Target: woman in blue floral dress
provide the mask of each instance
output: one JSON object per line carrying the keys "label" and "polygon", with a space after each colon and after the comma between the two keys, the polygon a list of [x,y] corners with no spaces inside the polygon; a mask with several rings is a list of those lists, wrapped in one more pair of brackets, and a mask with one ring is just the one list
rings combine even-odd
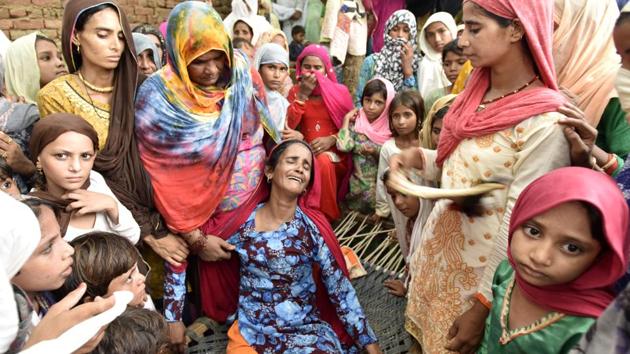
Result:
{"label": "woman in blue floral dress", "polygon": [[[319,192],[319,185],[313,178],[313,154],[309,146],[301,141],[291,140],[278,145],[270,155],[264,172],[271,186],[270,198],[267,202],[258,206],[245,223],[227,242],[234,245],[241,262],[239,300],[237,320],[228,332],[229,341],[227,353],[354,353],[363,348],[369,353],[381,353],[375,335],[368,323],[347,274],[339,246],[323,214],[316,211],[308,201],[320,199],[311,197]],[[343,325],[341,331],[324,319],[328,312],[321,295],[332,304],[333,312]],[[352,339],[351,344],[343,340],[344,334]]]}

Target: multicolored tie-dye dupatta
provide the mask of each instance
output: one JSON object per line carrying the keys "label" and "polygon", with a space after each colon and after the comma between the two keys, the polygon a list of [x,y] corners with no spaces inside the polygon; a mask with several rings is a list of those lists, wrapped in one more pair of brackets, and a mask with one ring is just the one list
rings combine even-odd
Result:
{"label": "multicolored tie-dye dupatta", "polygon": [[[179,4],[173,9],[168,19],[167,32],[168,64],[156,74],[148,78],[139,89],[136,105],[136,131],[142,160],[151,178],[156,205],[170,229],[179,232],[188,232],[202,225],[213,213],[223,198],[228,186],[241,140],[247,138],[242,135],[244,125],[262,124],[275,141],[280,141],[278,129],[274,126],[264,102],[264,87],[259,76],[252,76],[247,59],[239,52],[234,52],[229,38],[218,14],[207,4],[195,1],[187,1]],[[226,54],[226,74],[227,88],[198,86],[190,80],[187,68],[192,61],[211,50],[218,50]]]}

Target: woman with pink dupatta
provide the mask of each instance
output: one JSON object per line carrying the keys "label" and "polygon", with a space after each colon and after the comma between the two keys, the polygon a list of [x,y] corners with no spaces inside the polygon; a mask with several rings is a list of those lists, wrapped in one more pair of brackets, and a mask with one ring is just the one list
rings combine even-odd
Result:
{"label": "woman with pink dupatta", "polygon": [[568,145],[558,121],[565,117],[555,111],[565,102],[558,90],[552,54],[553,0],[466,0],[463,6],[465,29],[459,43],[475,68],[464,92],[459,95],[446,116],[437,151],[420,148],[409,149],[391,161],[391,168],[410,167],[418,169],[425,180],[437,182],[444,188],[466,188],[489,182],[501,182],[506,188],[487,194],[482,213],[476,216],[465,215],[448,199],[437,200],[422,232],[421,243],[412,256],[410,263],[411,278],[406,315],[406,327],[427,353],[474,353],[482,338],[484,326],[492,299],[492,279],[497,266],[507,255],[508,229],[512,208],[521,191],[536,178],[552,170],[569,165],[570,157]]}
{"label": "woman with pink dupatta", "polygon": [[287,123],[289,128],[298,130],[304,135],[304,139],[313,148],[319,168],[319,178],[321,178],[321,210],[331,222],[340,218],[339,202],[343,200],[347,191],[351,162],[350,156],[339,151],[336,147],[336,136],[343,123],[344,116],[353,109],[352,98],[347,88],[343,84],[338,84],[330,58],[325,47],[318,45],[309,45],[303,50],[296,63],[296,75],[299,81],[290,91],[288,97],[290,104],[287,114]]}
{"label": "woman with pink dupatta", "polygon": [[362,97],[362,108],[357,108],[351,111],[345,116],[343,124],[337,136],[337,147],[340,151],[352,153],[353,169],[349,184],[349,191],[346,197],[346,204],[350,210],[358,211],[364,214],[373,214],[376,207],[376,189],[379,159],[381,147],[391,136],[388,117],[389,107],[395,95],[395,90],[391,82],[382,78],[376,78],[366,84]]}

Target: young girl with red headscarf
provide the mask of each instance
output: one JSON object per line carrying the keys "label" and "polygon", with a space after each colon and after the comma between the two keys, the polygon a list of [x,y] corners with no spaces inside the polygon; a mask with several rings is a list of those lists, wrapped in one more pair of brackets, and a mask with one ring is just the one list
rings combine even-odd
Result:
{"label": "young girl with red headscarf", "polygon": [[492,280],[498,265],[505,257],[508,240],[508,227],[512,209],[521,191],[536,178],[550,171],[568,165],[570,160],[568,145],[558,121],[563,115],[555,113],[565,100],[558,90],[552,56],[553,0],[467,0],[462,7],[466,28],[458,43],[475,68],[464,91],[458,96],[445,117],[437,151],[415,147],[391,162],[392,168],[399,168],[401,159],[404,166],[417,168],[425,180],[437,182],[444,188],[466,188],[489,182],[500,182],[507,187],[488,194],[485,209],[480,216],[470,216],[454,207],[449,199],[437,200],[422,233],[421,242],[410,260],[411,279],[408,295],[406,327],[428,353],[474,352],[483,337],[483,330],[492,300]]}
{"label": "young girl with red headscarf", "polygon": [[603,173],[579,167],[568,167],[556,170],[536,180],[522,192],[513,208],[509,231],[508,260],[504,260],[496,270],[493,285],[494,301],[486,326],[484,340],[478,353],[510,353],[519,352],[552,353],[566,353],[573,347],[612,301],[614,297],[612,286],[626,271],[629,247],[627,236],[629,211],[624,199],[614,181]]}

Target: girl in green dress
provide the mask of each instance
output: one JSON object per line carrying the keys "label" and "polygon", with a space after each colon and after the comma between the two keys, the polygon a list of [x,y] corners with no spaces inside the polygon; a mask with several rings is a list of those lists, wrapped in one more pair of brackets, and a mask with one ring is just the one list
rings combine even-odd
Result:
{"label": "girl in green dress", "polygon": [[612,179],[602,173],[580,167],[566,167],[554,171],[532,182],[520,195],[512,212],[509,231],[508,260],[503,261],[496,270],[493,285],[494,298],[490,314],[486,322],[485,336],[479,353],[568,353],[614,298],[611,285],[623,275],[627,267],[629,244],[627,237],[629,211],[622,194]]}

